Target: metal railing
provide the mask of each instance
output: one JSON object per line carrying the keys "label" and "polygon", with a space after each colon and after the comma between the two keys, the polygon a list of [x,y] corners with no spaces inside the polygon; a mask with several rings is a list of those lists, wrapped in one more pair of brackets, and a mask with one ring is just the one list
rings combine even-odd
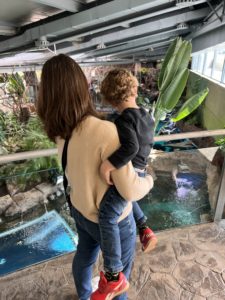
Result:
{"label": "metal railing", "polygon": [[[156,142],[177,140],[181,139],[194,138],[199,138],[213,136],[225,136],[225,129],[220,129],[216,130],[207,130],[201,131],[191,132],[172,134],[157,136],[154,137],[154,141]],[[12,154],[4,155],[0,155],[0,164],[8,163],[10,162],[24,160],[50,156],[55,155],[57,155],[57,150],[58,149],[54,148],[53,149],[49,149],[30,151],[16,153]]]}
{"label": "metal railing", "polygon": [[[5,155],[0,155],[0,165],[6,163],[37,158],[44,157],[52,156],[53,155],[57,155],[57,148],[52,148],[54,149],[49,149],[30,151],[11,154]],[[192,132],[173,134],[159,136],[155,136],[154,139],[155,142],[169,141],[182,139],[195,138],[200,138],[214,136],[225,136],[225,129],[219,129],[217,130],[209,130]],[[224,160],[221,177],[220,187],[217,200],[218,199],[214,217],[214,221],[218,221],[222,219],[223,212],[225,204],[225,160]]]}

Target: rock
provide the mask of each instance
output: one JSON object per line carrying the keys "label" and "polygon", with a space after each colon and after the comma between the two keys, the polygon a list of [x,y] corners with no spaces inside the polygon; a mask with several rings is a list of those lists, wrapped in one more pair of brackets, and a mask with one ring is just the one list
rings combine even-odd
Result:
{"label": "rock", "polygon": [[139,300],[141,300],[145,299],[145,300],[149,299],[154,300],[161,300],[165,299],[172,300],[179,300],[179,293],[176,292],[179,288],[179,286],[176,281],[171,275],[161,273],[151,274],[151,280],[148,281],[144,286],[140,292],[137,298],[133,298]]}
{"label": "rock", "polygon": [[29,191],[24,193],[20,193],[14,196],[13,199],[20,208],[23,213],[24,214],[28,213],[31,209],[32,210],[38,206],[44,205],[43,204],[44,198],[43,194],[39,191],[35,189],[33,189]]}
{"label": "rock", "polygon": [[[151,272],[150,270],[150,266],[148,262],[148,259],[149,255],[145,255],[141,254],[143,255],[139,255],[139,258],[136,264],[134,264],[132,270],[131,275],[129,281],[131,286],[128,292],[129,294],[127,295],[131,295],[131,299],[134,298],[135,300],[137,296],[142,289],[145,285],[147,281],[150,277]],[[138,248],[142,247],[141,246],[139,242],[138,244]]]}
{"label": "rock", "polygon": [[146,262],[149,266],[151,271],[157,273],[155,272],[171,273],[175,266],[177,262],[173,249],[170,242],[164,243],[159,240],[158,244],[156,248],[149,253],[152,254],[148,256],[148,259],[146,256]]}
{"label": "rock", "polygon": [[204,297],[208,297],[212,295],[225,289],[225,285],[221,278],[220,274],[214,272],[207,268],[196,263],[192,261],[190,262],[182,262],[177,265],[175,269],[173,274],[177,281],[181,286],[184,289],[191,293],[199,295]]}
{"label": "rock", "polygon": [[219,254],[215,252],[214,253],[210,252],[200,252],[196,257],[196,262],[203,266],[204,266],[210,269],[215,272],[220,273],[225,269],[225,257],[223,257]]}
{"label": "rock", "polygon": [[4,181],[6,182],[6,184],[7,190],[11,197],[15,195],[17,193],[21,191],[21,189],[16,182],[15,182],[11,179],[9,180]]}
{"label": "rock", "polygon": [[215,210],[217,202],[219,187],[220,187],[221,173],[217,167],[211,164],[207,166],[206,170],[207,178],[207,182],[209,197],[210,205],[213,211],[214,210]]}
{"label": "rock", "polygon": [[196,295],[189,293],[191,292],[186,291],[182,291],[181,294],[180,300],[205,300],[205,297],[203,297]]}
{"label": "rock", "polygon": [[216,152],[214,156],[212,161],[212,165],[216,166],[216,168],[217,166],[219,170],[222,171],[222,168],[224,160],[225,153],[219,148]]}
{"label": "rock", "polygon": [[6,195],[2,197],[0,197],[0,215],[4,213],[10,206],[13,202],[12,197],[11,199],[10,195]]}
{"label": "rock", "polygon": [[192,244],[190,242],[182,241],[177,240],[179,241],[174,241],[172,244],[174,251],[176,255],[177,260],[180,261],[185,261],[193,259],[195,257],[196,251]]}
{"label": "rock", "polygon": [[46,198],[50,195],[56,192],[57,190],[57,186],[53,185],[49,183],[42,183],[38,185],[35,188],[43,194]]}
{"label": "rock", "polygon": [[22,213],[22,210],[20,206],[18,206],[14,201],[11,206],[5,211],[4,216],[7,218],[14,218],[12,219],[20,217]]}
{"label": "rock", "polygon": [[221,291],[223,292],[220,292],[214,295],[207,299],[212,300],[225,300],[225,291]]}

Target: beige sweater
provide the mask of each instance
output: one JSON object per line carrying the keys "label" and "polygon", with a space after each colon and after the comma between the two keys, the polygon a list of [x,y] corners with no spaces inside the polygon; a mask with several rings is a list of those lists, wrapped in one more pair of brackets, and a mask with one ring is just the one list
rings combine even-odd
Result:
{"label": "beige sweater", "polygon": [[[92,221],[98,223],[98,211],[99,205],[108,187],[108,186],[100,177],[99,172],[100,164],[119,147],[119,140],[116,128],[114,124],[108,121],[104,121],[91,116],[83,121],[80,129],[74,130],[68,146],[67,173],[68,181],[71,187],[71,200],[73,205],[83,216]],[[131,163],[129,163],[125,166],[112,172],[113,181],[117,189],[123,198],[127,200],[127,205],[121,218],[122,219],[128,215],[132,208],[131,201],[139,200],[145,196],[153,186],[153,180],[151,176],[144,178],[139,177],[135,172]],[[61,139],[57,141],[59,157],[61,159],[64,142],[65,141]]]}

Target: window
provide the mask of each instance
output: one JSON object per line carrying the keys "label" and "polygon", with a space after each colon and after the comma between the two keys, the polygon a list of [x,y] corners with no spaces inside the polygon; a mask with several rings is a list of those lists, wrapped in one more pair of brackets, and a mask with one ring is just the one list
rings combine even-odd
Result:
{"label": "window", "polygon": [[212,78],[219,81],[221,80],[223,68],[225,57],[225,50],[217,50],[215,53],[214,64],[213,62]]}
{"label": "window", "polygon": [[210,51],[206,53],[206,58],[204,67],[203,72],[204,75],[211,77],[213,65],[214,55],[214,51]]}
{"label": "window", "polygon": [[205,59],[205,53],[200,53],[198,56],[198,62],[197,71],[201,73],[203,72],[203,70]]}
{"label": "window", "polygon": [[191,69],[213,79],[222,83],[225,83],[225,42],[224,44],[207,49],[203,51],[192,54],[192,64]]}

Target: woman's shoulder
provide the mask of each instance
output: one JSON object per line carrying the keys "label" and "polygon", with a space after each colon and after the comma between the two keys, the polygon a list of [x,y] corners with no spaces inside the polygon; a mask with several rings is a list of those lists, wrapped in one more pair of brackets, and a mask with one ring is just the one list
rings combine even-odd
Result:
{"label": "woman's shoulder", "polygon": [[98,131],[107,132],[105,133],[112,134],[117,134],[117,132],[115,124],[107,120],[102,119],[94,117],[89,117],[89,122],[91,126],[96,126],[98,129]]}

